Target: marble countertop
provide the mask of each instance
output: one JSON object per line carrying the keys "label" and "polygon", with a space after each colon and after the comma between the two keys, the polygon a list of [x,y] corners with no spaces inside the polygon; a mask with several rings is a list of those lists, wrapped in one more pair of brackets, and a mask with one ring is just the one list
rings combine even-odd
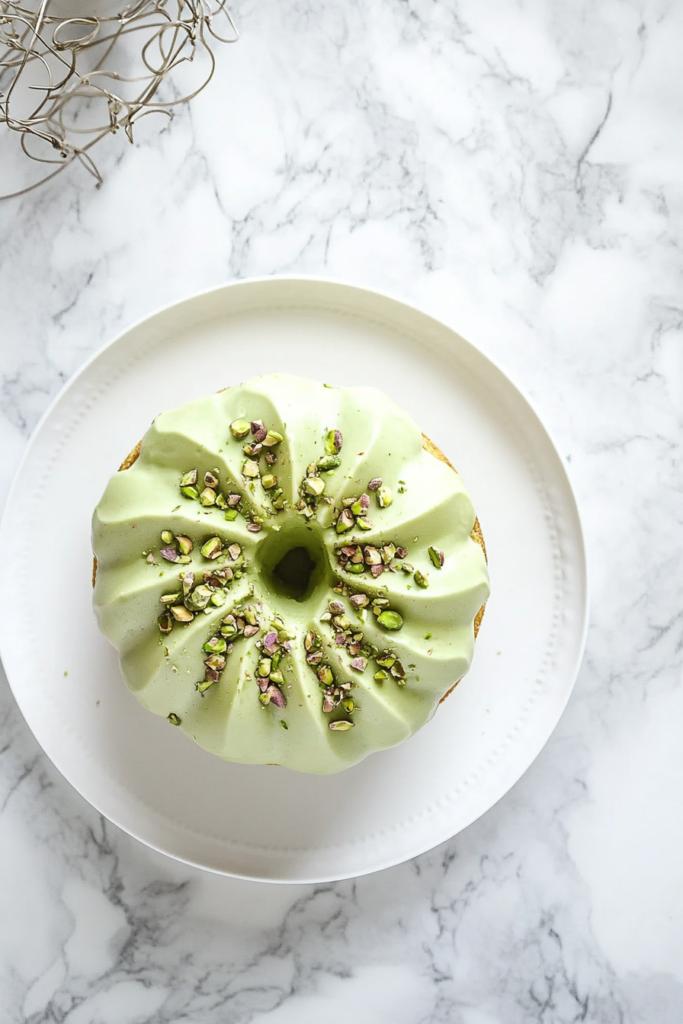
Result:
{"label": "marble countertop", "polygon": [[101,819],[58,775],[32,739],[5,685],[0,692],[0,1001],[4,1024],[282,1024],[345,1023],[442,1024],[679,1024],[683,1018],[683,743],[683,619],[681,607],[683,344],[683,61],[683,6],[671,0],[521,0],[366,0],[246,0],[235,7],[243,40],[220,52],[216,81],[160,133],[150,125],[133,148],[117,138],[101,159],[106,184],[98,191],[78,168],[23,199],[0,204],[0,435],[3,490],[40,415],[70,374],[122,327],[173,299],[237,277],[290,272],[325,274],[394,291],[419,302],[501,361],[532,397],[565,455],[582,505],[592,574],[592,615],[586,656],[570,706],[543,753],[506,798],[465,833],[411,863],[360,880],[316,886],[264,886],[202,874],[154,854]]}

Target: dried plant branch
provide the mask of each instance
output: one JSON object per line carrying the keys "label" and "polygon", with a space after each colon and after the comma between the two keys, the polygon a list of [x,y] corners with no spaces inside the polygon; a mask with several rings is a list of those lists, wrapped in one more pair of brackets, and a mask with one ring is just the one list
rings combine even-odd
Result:
{"label": "dried plant branch", "polygon": [[[33,160],[52,168],[36,183],[1,199],[17,197],[40,186],[77,159],[101,185],[102,179],[89,151],[106,136],[122,129],[132,143],[135,123],[152,112],[172,116],[172,108],[197,96],[212,80],[216,64],[212,46],[215,42],[230,43],[238,40],[238,31],[224,0],[96,0],[0,0],[0,125],[20,134],[23,152]],[[191,62],[199,51],[209,56],[209,69],[196,88],[183,97],[164,101],[156,96],[166,77],[182,63]]]}

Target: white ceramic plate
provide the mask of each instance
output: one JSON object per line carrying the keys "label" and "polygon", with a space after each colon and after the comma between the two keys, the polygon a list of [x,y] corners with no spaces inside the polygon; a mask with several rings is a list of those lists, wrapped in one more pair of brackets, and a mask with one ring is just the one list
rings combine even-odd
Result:
{"label": "white ceramic plate", "polygon": [[[61,393],[37,428],[11,490],[0,532],[6,576],[14,582],[0,621],[0,645],[8,678],[27,723],[56,767],[91,804],[132,836],[176,858],[218,872],[263,880],[296,882],[338,879],[378,870],[424,852],[459,832],[490,808],[522,775],[547,741],[568,700],[582,656],[587,618],[585,553],[577,508],[561,459],[534,411],[499,368],[445,325],[389,296],[321,279],[277,278],[232,284],[179,303],[134,326],[91,360]],[[261,372],[286,371],[341,385],[365,382],[379,386],[407,409],[462,473],[474,498],[488,547],[492,590],[470,673],[423,730],[406,743],[333,777],[304,776],[283,769],[224,764],[138,705],[122,681],[114,651],[98,633],[91,607],[90,517],[107,480],[159,412]]]}

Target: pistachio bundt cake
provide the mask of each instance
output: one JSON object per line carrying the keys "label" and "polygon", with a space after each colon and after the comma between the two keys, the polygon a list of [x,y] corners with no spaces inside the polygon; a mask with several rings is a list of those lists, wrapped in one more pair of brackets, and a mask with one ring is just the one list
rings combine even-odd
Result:
{"label": "pistachio bundt cake", "polygon": [[363,387],[337,388],[286,375],[262,376],[160,415],[108,485],[92,519],[95,566],[94,605],[101,631],[117,649],[126,683],[146,709],[163,716],[212,754],[234,762],[282,765],[302,772],[330,774],[351,766],[372,752],[400,743],[429,721],[441,701],[470,667],[475,636],[489,591],[483,540],[471,501],[459,475],[404,411],[377,389]]}

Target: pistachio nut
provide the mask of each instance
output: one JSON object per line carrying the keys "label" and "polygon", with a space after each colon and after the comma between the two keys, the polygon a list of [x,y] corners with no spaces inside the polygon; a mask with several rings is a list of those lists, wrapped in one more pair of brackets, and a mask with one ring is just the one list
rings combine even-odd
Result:
{"label": "pistachio nut", "polygon": [[442,568],[445,560],[443,551],[440,550],[432,546],[428,547],[428,555],[433,565],[438,569]]}
{"label": "pistachio nut", "polygon": [[188,623],[193,620],[194,616],[193,612],[185,607],[184,605],[176,605],[171,607],[170,611],[176,621],[183,623]]}
{"label": "pistachio nut", "polygon": [[354,727],[354,723],[350,721],[344,720],[338,720],[329,723],[329,729],[333,731],[337,731],[342,732],[350,730]]}
{"label": "pistachio nut", "polygon": [[325,489],[325,482],[320,476],[307,476],[303,482],[303,489],[306,494],[317,497],[321,495]]}
{"label": "pistachio nut", "polygon": [[326,438],[325,447],[326,453],[331,455],[338,454],[342,447],[342,433],[337,428],[329,431]]}
{"label": "pistachio nut", "polygon": [[208,539],[201,547],[201,554],[206,558],[211,560],[216,558],[222,553],[222,543],[220,538],[214,536]]}
{"label": "pistachio nut", "polygon": [[240,440],[246,437],[250,433],[251,427],[251,423],[244,419],[237,419],[230,424],[230,430],[234,438]]}
{"label": "pistachio nut", "polygon": [[378,623],[386,629],[391,630],[398,630],[402,628],[403,624],[403,618],[398,612],[391,610],[384,610],[378,617]]}
{"label": "pistachio nut", "polygon": [[166,612],[159,616],[157,620],[159,629],[162,634],[167,634],[171,632],[173,627],[173,617],[167,612]]}
{"label": "pistachio nut", "polygon": [[175,538],[181,555],[189,555],[193,549],[193,541],[188,537],[183,535],[179,535]]}

